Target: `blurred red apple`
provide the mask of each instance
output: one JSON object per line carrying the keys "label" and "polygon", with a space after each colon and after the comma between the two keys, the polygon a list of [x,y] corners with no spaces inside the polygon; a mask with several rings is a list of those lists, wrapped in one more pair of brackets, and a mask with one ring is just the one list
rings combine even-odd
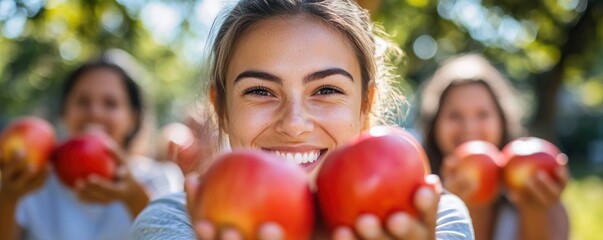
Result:
{"label": "blurred red apple", "polygon": [[45,120],[37,117],[28,116],[26,117],[18,118],[10,123],[0,136],[0,154],[2,154],[3,161],[8,161],[15,152],[22,149],[25,153],[26,161],[37,169],[39,169],[46,164],[51,155],[56,143],[54,130],[51,124]]}
{"label": "blurred red apple", "polygon": [[74,137],[61,144],[56,150],[54,158],[54,167],[59,178],[64,184],[70,187],[74,187],[77,180],[86,179],[89,175],[94,174],[107,179],[112,179],[115,173],[116,161],[113,157],[105,142],[104,136],[96,133],[86,133]]}
{"label": "blurred red apple", "polygon": [[521,190],[524,186],[528,179],[535,175],[538,170],[543,170],[555,179],[554,171],[557,167],[565,164],[565,162],[559,162],[562,160],[556,156],[562,153],[555,145],[543,139],[532,137],[527,137],[514,140],[506,145],[502,150],[503,160],[506,164],[503,170],[503,178],[506,185],[509,189],[517,190]]}
{"label": "blurred red apple", "polygon": [[470,204],[484,204],[492,202],[499,192],[500,186],[499,178],[501,169],[504,163],[500,157],[500,150],[490,142],[478,140],[466,142],[458,146],[453,155],[458,159],[459,163],[457,171],[468,180],[477,185],[476,190],[464,200]]}
{"label": "blurred red apple", "polygon": [[342,226],[353,227],[359,215],[368,213],[376,215],[383,222],[393,213],[402,211],[416,217],[418,213],[413,204],[413,198],[415,191],[425,183],[425,178],[428,171],[428,160],[425,152],[412,135],[401,129],[393,127],[379,127],[372,129],[357,139],[330,154],[324,161],[317,177],[318,199],[321,211],[330,230]]}
{"label": "blurred red apple", "polygon": [[307,176],[304,170],[298,166],[284,161],[272,154],[246,150],[229,153],[218,158],[202,178],[197,192],[194,209],[196,215],[211,221],[219,228],[228,227],[234,227],[241,233],[244,239],[255,239],[259,225],[268,222],[278,223],[284,230],[284,239],[310,239],[314,224],[314,211],[312,194],[309,185]]}

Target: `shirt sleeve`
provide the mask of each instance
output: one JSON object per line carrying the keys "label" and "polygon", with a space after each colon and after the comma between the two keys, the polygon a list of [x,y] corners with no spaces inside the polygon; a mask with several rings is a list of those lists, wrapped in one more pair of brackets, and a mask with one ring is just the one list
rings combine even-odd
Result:
{"label": "shirt sleeve", "polygon": [[197,239],[193,230],[190,219],[186,211],[185,202],[186,197],[184,192],[167,195],[151,202],[137,217],[131,229],[130,235],[130,239],[135,240],[165,240],[188,239]]}
{"label": "shirt sleeve", "polygon": [[145,186],[148,191],[149,191],[151,200],[153,200],[166,195],[182,191],[183,182],[184,180],[182,172],[177,165],[171,162],[159,162],[153,159],[137,156],[133,160],[130,166],[133,174],[138,181]]}
{"label": "shirt sleeve", "polygon": [[447,240],[465,239],[474,240],[474,232],[471,219],[468,211],[463,201],[453,194],[447,193],[443,193],[441,196],[437,214],[436,229],[436,239]]}

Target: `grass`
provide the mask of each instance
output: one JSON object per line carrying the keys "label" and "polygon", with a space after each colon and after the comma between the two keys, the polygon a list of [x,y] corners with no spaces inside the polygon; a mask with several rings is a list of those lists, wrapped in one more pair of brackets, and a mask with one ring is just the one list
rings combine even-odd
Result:
{"label": "grass", "polygon": [[572,179],[564,191],[562,198],[568,212],[570,220],[570,240],[596,240],[603,239],[603,178],[601,174],[601,167],[595,168],[591,166],[577,166],[571,168],[572,175]]}

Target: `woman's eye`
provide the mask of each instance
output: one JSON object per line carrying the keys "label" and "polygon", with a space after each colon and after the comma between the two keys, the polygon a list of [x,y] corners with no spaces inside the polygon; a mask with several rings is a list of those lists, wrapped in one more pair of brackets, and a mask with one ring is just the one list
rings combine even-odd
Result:
{"label": "woman's eye", "polygon": [[261,87],[255,87],[257,88],[252,88],[245,91],[244,94],[245,95],[249,95],[249,94],[253,95],[262,96],[273,96],[273,95],[268,89]]}
{"label": "woman's eye", "polygon": [[314,94],[319,95],[324,95],[335,94],[339,94],[343,93],[342,91],[334,87],[329,86],[325,86],[323,87],[322,87]]}

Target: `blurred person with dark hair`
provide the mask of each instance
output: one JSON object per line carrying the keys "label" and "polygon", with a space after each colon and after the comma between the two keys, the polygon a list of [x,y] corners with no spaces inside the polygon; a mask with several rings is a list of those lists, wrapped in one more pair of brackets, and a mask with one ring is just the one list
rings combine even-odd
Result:
{"label": "blurred person with dark hair", "polygon": [[99,59],[85,63],[72,72],[64,83],[60,109],[62,120],[69,136],[74,136],[91,131],[99,131],[108,136],[109,143],[107,143],[117,161],[116,177],[110,180],[92,174],[86,180],[77,180],[74,190],[62,184],[56,174],[50,168],[35,174],[27,165],[23,159],[29,152],[20,152],[3,164],[2,186],[0,190],[0,207],[2,214],[0,225],[0,239],[125,239],[135,218],[147,204],[150,199],[181,190],[182,184],[182,174],[175,165],[168,163],[159,163],[152,159],[132,153],[132,143],[143,124],[144,108],[142,92],[127,68],[128,62],[121,62],[128,53],[118,50],[111,50],[102,55]]}

